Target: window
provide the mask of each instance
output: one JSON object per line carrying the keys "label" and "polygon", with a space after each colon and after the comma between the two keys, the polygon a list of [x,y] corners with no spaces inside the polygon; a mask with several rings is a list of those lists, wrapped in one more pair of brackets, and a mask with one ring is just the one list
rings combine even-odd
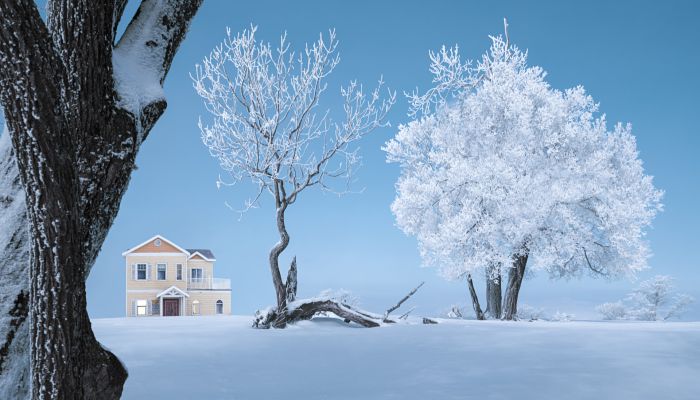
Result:
{"label": "window", "polygon": [[196,282],[201,282],[203,279],[203,270],[200,268],[195,268],[191,269],[191,281]]}
{"label": "window", "polygon": [[137,300],[136,303],[136,315],[139,316],[146,316],[147,314],[147,301],[145,300]]}
{"label": "window", "polygon": [[147,280],[147,264],[137,264],[137,270],[136,279],[139,280]]}
{"label": "window", "polygon": [[223,301],[221,300],[217,300],[216,305],[216,314],[223,314]]}
{"label": "window", "polygon": [[200,313],[200,307],[199,302],[198,300],[194,300],[192,303],[192,315],[199,315]]}
{"label": "window", "polygon": [[157,264],[157,279],[160,280],[166,280],[166,270],[167,264]]}
{"label": "window", "polygon": [[178,280],[182,280],[182,264],[177,264],[176,269],[176,279]]}
{"label": "window", "polygon": [[154,243],[156,247],[160,247],[162,243],[160,239],[156,239],[154,242]]}

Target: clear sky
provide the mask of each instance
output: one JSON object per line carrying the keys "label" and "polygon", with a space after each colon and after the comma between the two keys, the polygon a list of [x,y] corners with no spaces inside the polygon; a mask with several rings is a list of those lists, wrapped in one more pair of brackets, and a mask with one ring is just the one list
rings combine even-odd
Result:
{"label": "clear sky", "polygon": [[[88,281],[88,307],[92,317],[123,316],[125,285],[121,252],[159,233],[184,247],[211,248],[216,256],[215,275],[232,279],[232,307],[235,314],[248,314],[275,302],[267,260],[268,252],[277,240],[272,202],[265,198],[259,207],[240,217],[223,203],[241,206],[253,188],[247,184],[219,189],[214,185],[221,170],[200,141],[197,118],[205,112],[188,76],[196,64],[223,39],[227,25],[235,32],[256,23],[259,38],[275,41],[285,29],[292,44],[299,48],[330,28],[335,28],[340,42],[341,63],[331,78],[324,104],[331,108],[339,106],[339,86],[354,78],[371,86],[382,73],[387,84],[399,92],[430,85],[427,52],[442,45],[458,44],[464,57],[477,58],[489,47],[488,35],[502,33],[502,17],[508,17],[511,42],[529,50],[530,64],[543,66],[553,87],[561,89],[580,84],[598,101],[609,122],[631,122],[647,173],[653,175],[657,186],[665,191],[665,211],[657,217],[648,236],[654,255],[640,279],[663,273],[676,277],[679,290],[700,299],[700,264],[698,260],[700,215],[696,208],[700,201],[700,141],[697,122],[700,103],[698,3],[693,1],[480,2],[472,1],[238,1],[206,0],[173,64],[165,86],[169,106],[143,146],[123,204]],[[395,226],[389,206],[394,197],[394,184],[399,172],[397,165],[386,164],[381,145],[395,134],[397,125],[407,121],[407,102],[401,95],[389,118],[394,126],[376,131],[360,143],[364,161],[355,188],[365,192],[341,197],[308,191],[287,211],[291,244],[281,260],[286,267],[293,254],[299,259],[299,296],[311,296],[326,288],[352,290],[366,309],[382,311],[423,280],[426,284],[411,301],[418,314],[434,315],[457,303],[468,304],[468,293],[463,282],[443,282],[434,269],[422,268],[415,240],[402,234]],[[594,317],[595,304],[620,299],[635,282],[594,280],[551,281],[543,274],[524,281],[521,302],[553,312],[560,310],[585,318]],[[700,319],[699,303],[685,319]]]}

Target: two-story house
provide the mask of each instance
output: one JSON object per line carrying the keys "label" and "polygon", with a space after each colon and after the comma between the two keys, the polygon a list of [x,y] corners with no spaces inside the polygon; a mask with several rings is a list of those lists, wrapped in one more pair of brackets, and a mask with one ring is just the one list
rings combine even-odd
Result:
{"label": "two-story house", "polygon": [[185,249],[158,235],[122,253],[125,258],[126,299],[126,316],[185,316],[227,314],[231,314],[231,292],[229,279],[214,278],[214,268],[215,256],[210,249]]}

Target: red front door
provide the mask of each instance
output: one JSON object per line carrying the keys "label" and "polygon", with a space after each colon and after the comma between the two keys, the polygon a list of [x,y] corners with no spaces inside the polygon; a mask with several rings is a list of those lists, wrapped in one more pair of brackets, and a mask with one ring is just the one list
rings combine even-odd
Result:
{"label": "red front door", "polygon": [[163,299],[163,316],[180,316],[180,299]]}

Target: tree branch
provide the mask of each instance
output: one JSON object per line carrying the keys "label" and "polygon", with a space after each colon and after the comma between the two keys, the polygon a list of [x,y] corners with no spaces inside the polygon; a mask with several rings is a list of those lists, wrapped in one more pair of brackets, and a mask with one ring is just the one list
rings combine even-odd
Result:
{"label": "tree branch", "polygon": [[[117,93],[125,109],[135,115],[150,104],[160,101],[163,97],[160,90],[172,63],[174,56],[203,0],[143,0],[136,14],[129,24],[114,50],[114,64]],[[146,79],[148,87],[142,86]]]}
{"label": "tree branch", "polygon": [[406,301],[413,295],[423,286],[425,282],[421,282],[417,287],[412,290],[395,305],[391,307],[385,312],[383,317],[383,321],[386,322],[388,321],[388,317],[390,313],[396,310]]}

